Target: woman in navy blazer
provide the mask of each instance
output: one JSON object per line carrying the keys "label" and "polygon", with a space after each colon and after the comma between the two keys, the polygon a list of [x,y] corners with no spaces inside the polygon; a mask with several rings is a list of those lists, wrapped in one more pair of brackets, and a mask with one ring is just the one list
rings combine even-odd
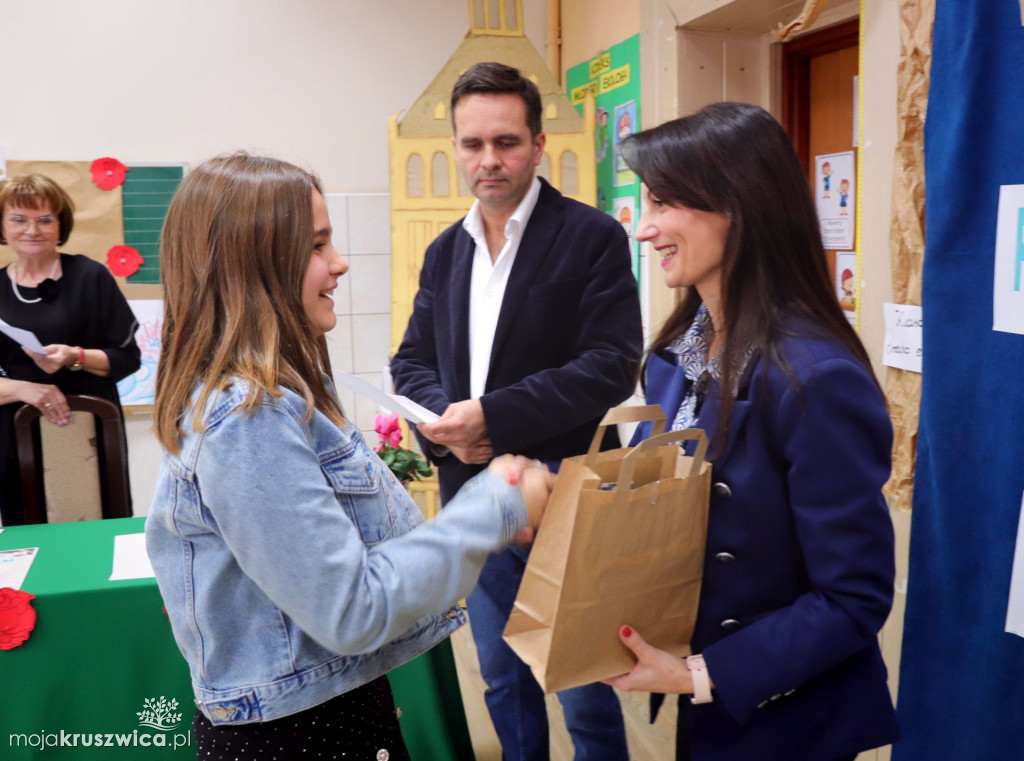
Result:
{"label": "woman in navy blazer", "polygon": [[653,342],[644,366],[647,401],[660,404],[674,428],[699,427],[708,432],[714,474],[703,580],[691,657],[683,661],[646,643],[639,632],[623,625],[620,638],[639,658],[633,671],[610,682],[621,689],[693,695],[681,701],[676,758],[708,761],[843,761],[863,750],[891,743],[899,734],[876,636],[891,607],[894,573],[893,528],[881,490],[890,473],[891,428],[886,406],[863,346],[842,313],[831,284],[810,189],[792,145],[776,120],[757,106],[718,102],[695,114],[637,134],[624,143],[624,156],[645,184],[644,208],[636,233],[660,254],[666,285],[688,291]]}

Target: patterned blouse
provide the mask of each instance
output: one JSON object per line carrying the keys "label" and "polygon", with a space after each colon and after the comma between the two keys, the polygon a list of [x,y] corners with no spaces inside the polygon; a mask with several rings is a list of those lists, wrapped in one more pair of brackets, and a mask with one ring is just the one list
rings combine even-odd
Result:
{"label": "patterned blouse", "polygon": [[709,361],[708,356],[710,344],[714,341],[714,329],[709,312],[705,304],[700,305],[689,328],[669,345],[668,351],[676,355],[678,365],[683,369],[685,377],[692,382],[688,389],[672,422],[669,430],[679,430],[693,427],[699,414],[706,390],[712,378],[717,380],[719,376],[717,356]]}

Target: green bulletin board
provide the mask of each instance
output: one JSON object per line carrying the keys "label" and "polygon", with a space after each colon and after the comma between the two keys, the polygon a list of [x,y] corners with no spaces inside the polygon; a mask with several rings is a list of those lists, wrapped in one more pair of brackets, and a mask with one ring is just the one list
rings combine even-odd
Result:
{"label": "green bulletin board", "polygon": [[184,170],[183,165],[131,165],[122,188],[123,222],[125,244],[138,250],[145,261],[136,273],[127,278],[128,284],[159,284],[160,278],[159,242],[163,222],[171,199],[183,176]]}
{"label": "green bulletin board", "polygon": [[633,234],[640,208],[640,187],[638,179],[622,160],[618,148],[622,139],[640,129],[640,39],[637,35],[611,47],[602,54],[569,69],[566,74],[566,86],[573,104],[582,115],[584,97],[588,90],[593,93],[595,102],[595,152],[598,194],[596,206],[619,220],[628,234],[633,252],[634,274],[639,281],[639,246]]}

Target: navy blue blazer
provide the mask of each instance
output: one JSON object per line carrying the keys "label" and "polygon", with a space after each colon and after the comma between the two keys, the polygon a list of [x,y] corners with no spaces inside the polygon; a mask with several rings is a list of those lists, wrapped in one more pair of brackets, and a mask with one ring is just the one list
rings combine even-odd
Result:
{"label": "navy blue blazer", "polygon": [[[715,686],[714,703],[686,707],[694,761],[827,761],[893,742],[899,734],[876,636],[891,610],[894,576],[894,541],[891,521],[881,489],[890,475],[892,431],[884,400],[867,370],[841,344],[804,333],[786,340],[782,350],[789,372],[754,357],[731,410],[726,444],[715,458],[704,571],[697,622],[692,641],[693,652],[703,654]],[[659,403],[671,421],[689,384],[671,354],[649,356],[646,378],[647,403]],[[711,383],[697,423],[712,438],[720,417],[719,387]],[[637,431],[636,441],[649,435],[648,423]]]}
{"label": "navy blue blazer", "polygon": [[[480,398],[495,456],[508,452],[552,462],[585,452],[604,413],[632,394],[643,343],[637,283],[633,278],[627,236],[613,217],[563,196],[542,179],[541,194],[525,229],[504,295],[494,339],[485,392]],[[469,292],[475,243],[459,221],[442,233],[427,249],[409,326],[390,367],[397,392],[441,415],[450,403],[470,398],[469,361]],[[443,502],[483,466],[468,466],[449,455],[436,459]],[[610,447],[619,443],[613,431],[606,441]],[[422,449],[429,453],[429,442],[420,436]]]}

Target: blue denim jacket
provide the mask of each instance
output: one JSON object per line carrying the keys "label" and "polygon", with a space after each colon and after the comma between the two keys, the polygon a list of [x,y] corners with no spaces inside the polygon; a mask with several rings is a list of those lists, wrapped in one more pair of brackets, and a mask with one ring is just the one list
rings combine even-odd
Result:
{"label": "blue denim jacket", "polygon": [[488,471],[468,484],[435,521],[425,523],[409,495],[351,424],[340,429],[319,411],[306,423],[306,401],[286,389],[277,397],[265,394],[259,408],[248,414],[239,409],[248,388],[238,381],[207,404],[207,429],[191,432],[191,409],[185,414],[181,453],[165,454],[146,528],[147,548],[179,647],[189,664],[197,705],[213,724],[236,724],[270,720],[301,711],[374,679],[429,649],[465,622],[465,613],[453,605],[472,590],[489,552],[506,543],[526,524],[526,511],[520,492]]}

